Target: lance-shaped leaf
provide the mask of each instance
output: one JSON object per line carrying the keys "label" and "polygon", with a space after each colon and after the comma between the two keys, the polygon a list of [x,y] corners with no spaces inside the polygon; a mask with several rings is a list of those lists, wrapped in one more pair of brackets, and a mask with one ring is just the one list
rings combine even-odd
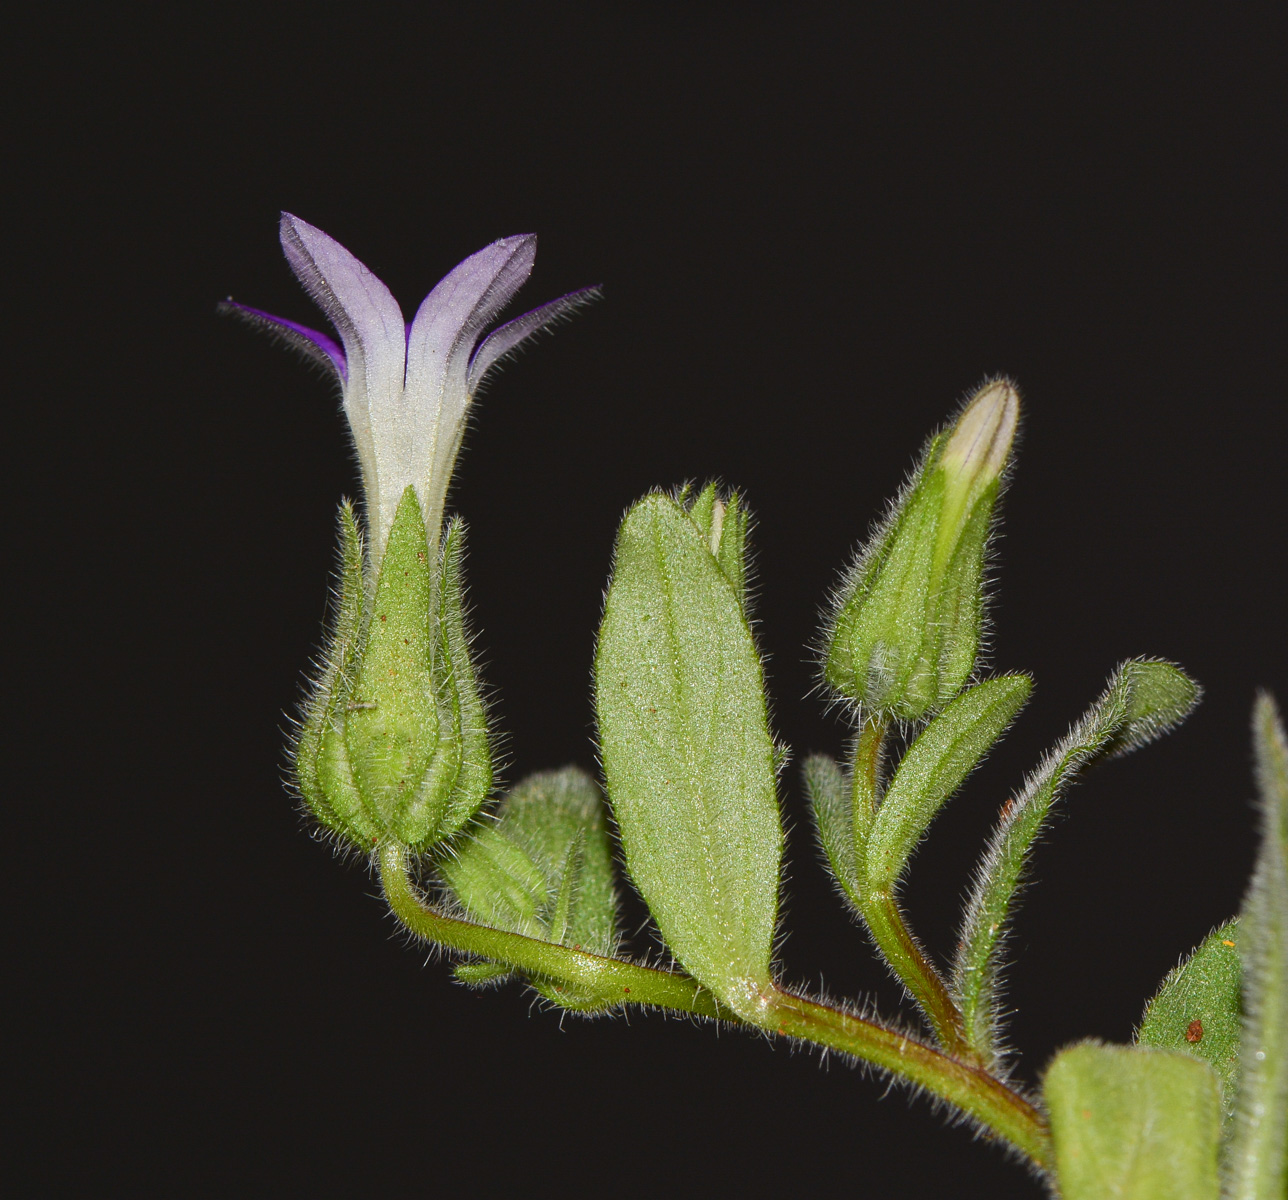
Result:
{"label": "lance-shaped leaf", "polygon": [[1086,765],[1098,758],[1122,754],[1157,737],[1185,718],[1197,702],[1201,691],[1176,665],[1144,659],[1126,662],[1114,673],[1105,692],[1027,780],[1020,792],[1007,803],[977,871],[962,926],[953,975],[953,993],[964,1020],[967,1039],[987,1063],[999,1062],[997,995],[1000,953],[1007,923],[1030,850],[1056,799]]}
{"label": "lance-shaped leaf", "polygon": [[909,858],[937,812],[1010,723],[1032,690],[1029,677],[1016,675],[983,682],[960,694],[927,726],[904,757],[883,796],[880,782],[881,724],[865,727],[856,740],[850,773],[854,786],[846,790],[839,769],[818,764],[807,774],[823,844],[833,871],[855,909],[861,916],[883,958],[924,1012],[941,1044],[955,1054],[965,1048],[958,1012],[941,976],[913,934],[895,896]]}
{"label": "lance-shaped leaf", "polygon": [[873,890],[894,891],[911,855],[937,813],[1010,724],[1031,693],[1032,681],[1027,675],[1010,675],[976,684],[959,695],[921,733],[901,761],[881,801],[867,843],[867,880]]}
{"label": "lance-shaped leaf", "polygon": [[[488,926],[610,957],[617,943],[616,901],[605,809],[597,785],[584,771],[571,767],[527,776],[501,803],[495,822],[479,824],[469,836],[441,853],[437,865],[442,877],[471,918]],[[468,963],[457,969],[459,979],[478,984],[507,976],[510,969],[493,963]],[[565,1007],[586,1009],[588,999],[539,977],[531,982],[548,998]]]}
{"label": "lance-shaped leaf", "polygon": [[1050,1117],[1059,1189],[1063,1200],[1216,1200],[1218,1193],[1218,1147],[1220,1132],[1219,1086],[1211,1067],[1186,1055],[1166,1051],[1083,1043],[1060,1052],[1045,1075],[1044,1096]]}
{"label": "lance-shaped leaf", "polygon": [[816,821],[819,839],[834,877],[846,897],[857,910],[859,892],[856,865],[855,840],[850,788],[844,772],[838,763],[828,755],[818,754],[806,759],[803,770],[807,794]]}
{"label": "lance-shaped leaf", "polygon": [[1239,927],[1237,919],[1215,929],[1187,959],[1167,975],[1155,997],[1147,1005],[1136,1040],[1143,1046],[1191,1053],[1212,1065],[1221,1084],[1224,1119],[1231,1117],[1237,1084],[1241,1017],[1240,993],[1241,971],[1238,947]]}
{"label": "lance-shaped leaf", "polygon": [[609,798],[615,813],[630,874],[646,900],[664,939],[686,969],[738,1013],[755,1014],[771,978],[770,966],[783,838],[776,797],[775,747],[769,731],[760,659],[736,588],[711,551],[710,539],[672,498],[654,493],[634,505],[622,523],[596,656],[595,687],[600,742]]}
{"label": "lance-shaped leaf", "polygon": [[1233,1133],[1225,1164],[1225,1196],[1230,1200],[1281,1200],[1288,1192],[1288,738],[1272,698],[1259,696],[1254,715],[1254,737],[1260,797],[1261,845],[1240,920],[1240,952],[1243,964],[1245,1022],[1241,1034],[1240,1079]]}

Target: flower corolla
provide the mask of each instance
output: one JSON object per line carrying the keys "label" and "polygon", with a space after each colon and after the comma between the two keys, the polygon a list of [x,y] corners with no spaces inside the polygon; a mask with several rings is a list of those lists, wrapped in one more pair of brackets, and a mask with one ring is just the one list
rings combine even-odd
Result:
{"label": "flower corolla", "polygon": [[373,567],[380,563],[400,500],[408,486],[414,487],[432,549],[436,551],[447,493],[471,401],[488,370],[528,338],[597,295],[597,288],[581,289],[540,306],[486,333],[487,329],[526,281],[534,264],[537,238],[530,234],[501,238],[464,260],[432,289],[409,324],[388,288],[363,263],[326,233],[286,212],[280,222],[280,241],[292,271],[338,332],[340,344],[325,333],[229,300],[221,308],[282,338],[326,369],[339,383],[363,478],[369,550]]}

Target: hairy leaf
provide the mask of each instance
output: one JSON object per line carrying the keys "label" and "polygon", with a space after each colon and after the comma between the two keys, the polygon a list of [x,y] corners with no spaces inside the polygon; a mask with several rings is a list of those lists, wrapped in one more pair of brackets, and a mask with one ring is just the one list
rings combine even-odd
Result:
{"label": "hairy leaf", "polygon": [[890,891],[896,886],[910,856],[944,802],[956,792],[967,775],[1003,733],[1031,693],[1032,681],[1027,675],[1011,675],[979,683],[960,694],[924,730],[901,761],[881,801],[867,845],[867,875],[872,886]]}
{"label": "hairy leaf", "polygon": [[844,772],[838,763],[828,755],[818,754],[805,759],[803,771],[808,798],[815,817],[819,838],[834,877],[854,904],[858,905],[854,835],[850,791]]}
{"label": "hairy leaf", "polygon": [[1143,1046],[1187,1052],[1210,1063],[1221,1082],[1224,1114],[1227,1120],[1232,1112],[1238,1077],[1241,969],[1238,948],[1239,925],[1236,919],[1213,931],[1183,963],[1170,972],[1147,1007],[1136,1040]]}
{"label": "hairy leaf", "polygon": [[1240,949],[1243,965],[1245,1021],[1241,1036],[1240,1081],[1234,1127],[1225,1165],[1225,1196],[1232,1200],[1281,1200],[1288,1192],[1288,739],[1272,698],[1259,696],[1254,715],[1254,738],[1260,797],[1261,845],[1240,920]]}
{"label": "hairy leaf", "polygon": [[1083,1043],[1060,1052],[1046,1073],[1044,1091],[1050,1119],[1060,1193],[1064,1200],[1216,1200],[1218,1195],[1219,1087],[1211,1067],[1186,1055],[1166,1051]]}
{"label": "hairy leaf", "polygon": [[673,499],[655,493],[634,505],[622,523],[596,658],[596,703],[604,770],[628,865],[668,945],[687,969],[737,1012],[758,1008],[760,993],[769,983],[783,837],[776,798],[775,749],[769,732],[760,660],[735,587],[714,556],[707,538]]}
{"label": "hairy leaf", "polygon": [[[495,822],[479,824],[467,837],[443,852],[437,860],[438,871],[469,915],[479,923],[606,956],[613,954],[617,942],[616,901],[606,815],[598,787],[584,771],[573,767],[531,775],[517,785],[500,804]],[[496,964],[471,963],[456,972],[463,982],[487,983],[510,972]],[[532,983],[553,1001],[569,1007],[585,1008],[585,999],[537,978]]]}
{"label": "hairy leaf", "polygon": [[997,1003],[999,957],[1007,923],[1030,850],[1056,799],[1086,765],[1100,757],[1123,753],[1162,734],[1186,717],[1199,698],[1199,689],[1178,667],[1161,661],[1137,659],[1123,664],[1113,675],[1106,690],[1006,805],[976,873],[960,936],[953,977],[953,994],[962,1012],[968,1040],[987,1062],[996,1063],[1000,1060]]}

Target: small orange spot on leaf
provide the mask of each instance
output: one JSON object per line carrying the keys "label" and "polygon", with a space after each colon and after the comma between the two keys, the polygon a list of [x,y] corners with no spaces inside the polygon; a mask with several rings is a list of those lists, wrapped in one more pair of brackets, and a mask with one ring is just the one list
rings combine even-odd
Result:
{"label": "small orange spot on leaf", "polygon": [[1195,1044],[1201,1041],[1204,1031],[1201,1019],[1195,1018],[1188,1026],[1185,1033],[1185,1038],[1188,1043]]}
{"label": "small orange spot on leaf", "polygon": [[1237,944],[1233,940],[1223,939],[1222,944],[1229,947],[1233,947]]}

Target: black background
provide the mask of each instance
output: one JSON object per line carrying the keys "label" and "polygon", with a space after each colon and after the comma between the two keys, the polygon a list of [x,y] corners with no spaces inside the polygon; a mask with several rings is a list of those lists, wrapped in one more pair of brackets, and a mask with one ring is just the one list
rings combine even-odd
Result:
{"label": "black background", "polygon": [[[13,316],[10,536],[13,874],[18,880],[15,1051],[24,1060],[22,1194],[415,1194],[734,1195],[817,1186],[859,1196],[1039,1196],[1041,1187],[995,1149],[842,1064],[734,1032],[642,1015],[590,1023],[538,1011],[518,990],[473,995],[395,933],[368,875],[311,840],[281,785],[284,721],[322,628],[337,499],[357,487],[341,416],[328,386],[277,348],[212,315],[224,294],[309,323],[317,319],[275,244],[278,208],[320,225],[382,276],[409,311],[456,261],[498,236],[536,229],[542,250],[523,305],[602,281],[605,300],[500,372],[480,402],[452,499],[471,522],[470,593],[513,778],[570,761],[594,767],[589,664],[616,521],[647,488],[716,475],[745,488],[756,513],[759,623],[779,734],[797,754],[841,748],[845,731],[814,696],[809,653],[825,591],[933,427],[987,374],[1013,375],[1027,400],[1023,443],[1000,548],[992,664],[1035,672],[1039,689],[1021,722],[936,826],[908,886],[914,924],[939,953],[951,951],[956,906],[998,804],[1127,655],[1177,659],[1207,686],[1207,702],[1179,734],[1086,780],[1040,850],[1008,977],[1027,1078],[1071,1038],[1128,1039],[1144,1001],[1176,958],[1237,908],[1253,850],[1247,718],[1258,685],[1288,691],[1282,634],[1285,483],[1282,26],[1266,7],[910,11],[899,19],[816,9],[317,6],[132,10],[128,19],[54,9],[20,42],[10,179],[29,202],[7,236]],[[830,891],[792,766],[782,784],[790,830],[783,977],[896,1009],[900,998]]]}

